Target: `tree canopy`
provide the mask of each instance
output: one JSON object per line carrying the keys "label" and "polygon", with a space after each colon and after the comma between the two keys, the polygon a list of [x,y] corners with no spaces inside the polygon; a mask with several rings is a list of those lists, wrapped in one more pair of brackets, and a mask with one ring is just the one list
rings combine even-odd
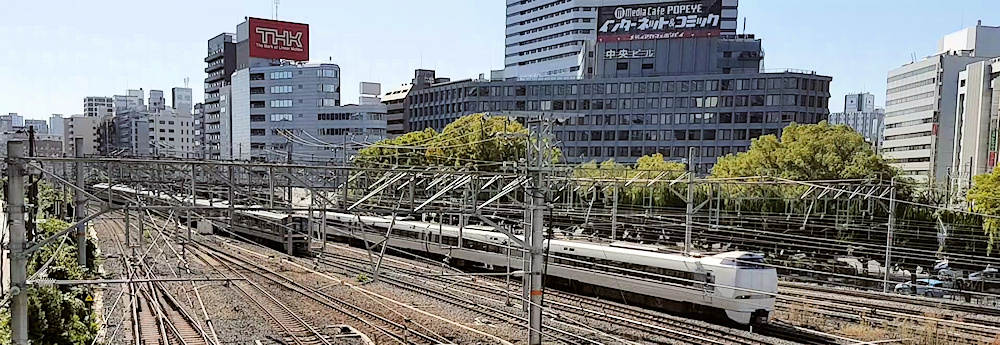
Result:
{"label": "tree canopy", "polygon": [[973,179],[973,185],[967,194],[968,201],[972,203],[972,207],[973,211],[983,214],[982,224],[984,231],[988,237],[988,243],[987,252],[991,253],[996,239],[1000,233],[1000,214],[1000,176],[999,169],[994,169],[991,173],[976,175]]}
{"label": "tree canopy", "polygon": [[803,181],[808,180],[827,180],[880,178],[888,180],[898,172],[867,143],[862,135],[845,125],[831,125],[825,121],[818,124],[810,125],[791,124],[784,129],[780,139],[773,135],[766,135],[752,140],[751,148],[746,152],[720,158],[712,170],[712,176],[721,178],[763,176],[771,176]]}
{"label": "tree canopy", "polygon": [[[442,165],[449,166],[469,166],[481,170],[496,170],[503,163],[525,158],[526,142],[529,138],[529,132],[523,125],[511,118],[500,116],[488,116],[484,114],[472,114],[463,117],[449,124],[439,133],[430,128],[405,134],[396,138],[386,139],[360,151],[355,164],[362,166],[371,166],[390,167],[395,165],[410,166]],[[560,156],[558,149],[553,149],[545,154],[548,160],[557,161]]]}

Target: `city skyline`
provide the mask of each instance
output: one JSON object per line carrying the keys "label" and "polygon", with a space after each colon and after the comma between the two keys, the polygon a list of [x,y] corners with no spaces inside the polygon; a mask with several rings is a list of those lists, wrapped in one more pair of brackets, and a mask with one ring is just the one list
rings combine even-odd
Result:
{"label": "city skyline", "polygon": [[[138,11],[122,10],[124,2],[107,1],[83,5],[64,1],[45,5],[14,3],[0,17],[0,31],[13,39],[13,49],[0,56],[0,63],[8,67],[0,72],[6,83],[0,87],[0,113],[17,113],[29,119],[47,119],[50,114],[80,114],[85,96],[113,96],[127,89],[162,90],[184,86],[184,78],[190,78],[195,103],[204,100],[200,84],[204,77],[205,38],[221,32],[232,32],[232,24],[246,16],[272,18],[272,1],[203,3],[180,1],[158,11],[155,17],[136,15]],[[1000,18],[974,16],[998,11],[1000,3],[969,0],[931,12],[919,10],[921,1],[890,1],[874,3],[856,1],[820,2],[805,5],[794,1],[741,0],[738,32],[746,32],[764,40],[765,69],[788,68],[810,70],[833,77],[829,109],[836,111],[843,108],[843,95],[854,92],[874,93],[878,107],[885,103],[885,78],[888,71],[936,52],[935,39],[982,20],[983,25],[1000,25]],[[334,62],[343,69],[344,103],[354,103],[359,93],[353,85],[363,80],[382,83],[386,91],[409,81],[415,68],[436,69],[438,76],[462,79],[503,68],[503,1],[473,4],[457,0],[438,1],[433,5],[386,0],[372,2],[338,4],[286,2],[278,8],[278,19],[311,24],[312,62]],[[30,20],[43,13],[62,25],[39,26]],[[797,25],[793,35],[787,28],[799,21],[813,25]],[[52,6],[62,6],[67,11],[47,11]],[[370,16],[347,15],[368,12]]]}

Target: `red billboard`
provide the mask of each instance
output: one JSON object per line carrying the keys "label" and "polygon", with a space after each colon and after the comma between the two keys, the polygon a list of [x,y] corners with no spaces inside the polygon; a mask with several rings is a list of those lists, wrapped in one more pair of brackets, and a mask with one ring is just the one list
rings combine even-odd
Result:
{"label": "red billboard", "polygon": [[308,33],[308,24],[303,24],[255,18],[249,18],[249,55],[256,58],[277,59],[283,59],[299,61],[305,61],[309,60]]}

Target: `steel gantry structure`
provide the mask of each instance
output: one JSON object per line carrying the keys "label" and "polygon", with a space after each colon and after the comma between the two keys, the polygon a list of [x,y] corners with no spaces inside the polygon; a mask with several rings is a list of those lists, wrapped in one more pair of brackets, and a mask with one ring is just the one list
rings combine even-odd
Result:
{"label": "steel gantry structure", "polygon": [[[391,166],[377,167],[280,164],[239,161],[219,161],[80,157],[66,158],[23,157],[21,141],[8,142],[7,175],[8,217],[11,233],[11,310],[15,344],[26,344],[26,290],[30,284],[25,275],[25,261],[30,253],[52,242],[53,238],[27,242],[24,236],[24,175],[38,176],[74,191],[76,206],[75,223],[56,237],[75,231],[79,240],[86,241],[86,222],[106,212],[120,209],[173,211],[174,215],[186,214],[189,220],[203,209],[228,209],[230,221],[238,205],[277,212],[308,211],[337,211],[347,213],[421,217],[460,226],[472,224],[486,225],[507,236],[510,243],[532,259],[525,261],[524,307],[529,316],[530,343],[541,343],[542,273],[545,258],[542,240],[547,237],[576,237],[596,241],[637,240],[672,245],[671,233],[684,233],[678,251],[690,253],[706,233],[730,226],[721,217],[725,212],[740,214],[740,207],[753,208],[752,204],[769,198],[789,204],[784,212],[804,214],[803,226],[810,222],[810,215],[824,217],[840,210],[870,212],[879,207],[894,207],[892,186],[876,181],[826,181],[806,183],[763,176],[739,179],[699,178],[695,171],[653,171],[623,170],[612,175],[582,172],[579,167],[557,166],[546,155],[546,139],[538,135],[527,142],[532,146],[526,159],[486,170],[478,170],[476,166]],[[111,203],[111,186],[122,186],[163,193],[176,200],[172,205],[148,205],[138,198],[123,206]],[[771,195],[745,193],[745,189],[762,186],[787,186],[797,194]],[[375,258],[382,259],[387,243],[368,245],[369,251],[382,246]],[[310,232],[311,239],[325,239],[325,233]],[[86,204],[100,206],[100,211],[88,213]],[[182,245],[191,239],[189,233],[176,239]],[[537,119],[528,126],[547,126],[547,122]],[[672,198],[680,208],[674,209],[664,200]],[[618,205],[628,194],[631,198],[630,205]],[[106,189],[91,188],[97,184],[108,184]],[[372,265],[377,280],[379,262]],[[200,206],[197,200],[207,201],[209,206]],[[461,235],[457,247],[462,248]]]}

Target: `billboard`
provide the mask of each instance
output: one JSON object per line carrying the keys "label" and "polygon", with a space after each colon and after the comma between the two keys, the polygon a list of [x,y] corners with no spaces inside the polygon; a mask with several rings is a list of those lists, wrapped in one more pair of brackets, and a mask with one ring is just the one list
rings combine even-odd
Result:
{"label": "billboard", "polygon": [[270,59],[283,59],[299,61],[307,61],[309,57],[308,25],[304,24],[254,18],[249,18],[249,53],[251,57]]}
{"label": "billboard", "polygon": [[722,0],[695,0],[687,1],[632,5],[611,6],[599,7],[598,12],[598,26],[597,37],[599,42],[665,39],[718,36],[721,32]]}

